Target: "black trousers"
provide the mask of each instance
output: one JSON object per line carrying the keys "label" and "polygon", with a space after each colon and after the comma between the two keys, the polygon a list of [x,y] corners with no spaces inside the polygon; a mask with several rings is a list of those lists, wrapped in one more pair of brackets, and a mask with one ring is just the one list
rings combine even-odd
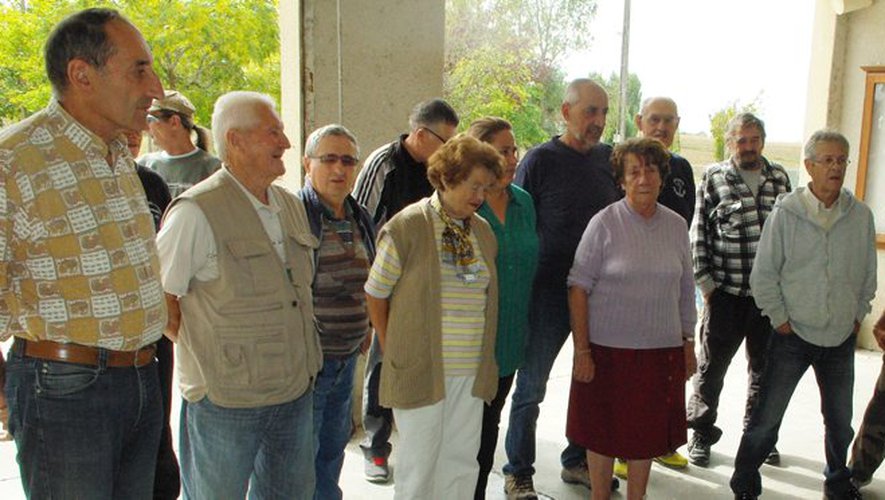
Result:
{"label": "black trousers", "polygon": [[759,384],[765,364],[768,343],[772,328],[767,318],[763,316],[752,297],[740,297],[715,289],[705,305],[701,329],[701,350],[698,357],[698,370],[693,379],[694,392],[688,402],[687,415],[687,425],[697,433],[708,438],[713,434],[718,413],[719,400],[727,370],[742,342],[746,340],[746,354],[748,362],[748,384],[744,428],[748,423],[750,414],[758,396]]}
{"label": "black trousers", "polygon": [[164,336],[157,343],[158,372],[160,383],[160,390],[162,398],[163,416],[163,425],[156,465],[153,498],[159,500],[173,500],[178,498],[181,486],[179,464],[173,448],[172,436],[170,423],[172,387],[174,360],[174,352],[173,343]]}
{"label": "black trousers", "polygon": [[499,378],[497,393],[491,403],[484,405],[480,448],[478,452],[477,459],[479,466],[479,472],[474,500],[484,500],[488,477],[493,466],[495,452],[499,434],[499,427],[502,411],[514,380],[515,374]]}

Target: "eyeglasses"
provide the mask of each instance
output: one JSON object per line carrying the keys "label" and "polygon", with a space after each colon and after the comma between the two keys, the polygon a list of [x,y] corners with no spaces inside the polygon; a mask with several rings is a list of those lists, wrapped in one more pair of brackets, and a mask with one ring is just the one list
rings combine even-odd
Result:
{"label": "eyeglasses", "polygon": [[832,168],[836,166],[843,167],[850,165],[851,161],[846,157],[827,157],[818,159],[816,158],[811,160],[815,163],[826,166],[828,168]]}
{"label": "eyeglasses", "polygon": [[435,132],[431,129],[427,127],[420,127],[425,130],[435,137],[444,144],[447,143],[447,139],[445,139],[437,133]]}
{"label": "eyeglasses", "polygon": [[161,121],[162,120],[158,117],[152,114],[148,114],[146,118],[147,122],[150,123],[157,123]]}
{"label": "eyeglasses", "polygon": [[357,165],[359,161],[358,158],[348,155],[326,154],[316,156],[310,156],[309,158],[318,160],[325,165],[332,165],[340,161],[345,167],[352,167]]}

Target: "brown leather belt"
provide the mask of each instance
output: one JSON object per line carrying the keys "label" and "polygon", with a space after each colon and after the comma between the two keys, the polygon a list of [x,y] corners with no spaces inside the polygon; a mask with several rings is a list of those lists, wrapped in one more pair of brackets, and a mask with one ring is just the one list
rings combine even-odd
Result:
{"label": "brown leather belt", "polygon": [[88,365],[99,366],[100,354],[102,350],[106,352],[106,366],[113,367],[143,367],[154,360],[156,348],[154,344],[149,345],[134,351],[118,351],[70,343],[62,343],[44,340],[40,341],[31,341],[16,337],[13,344],[13,350],[26,356],[39,359]]}

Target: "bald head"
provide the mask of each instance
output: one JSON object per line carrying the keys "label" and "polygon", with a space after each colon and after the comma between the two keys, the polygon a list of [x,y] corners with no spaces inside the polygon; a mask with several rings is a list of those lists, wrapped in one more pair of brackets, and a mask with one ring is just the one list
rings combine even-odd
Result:
{"label": "bald head", "polygon": [[566,145],[580,152],[585,152],[598,143],[604,130],[608,108],[608,97],[605,91],[601,86],[589,79],[578,79],[571,82],[566,89],[561,108],[562,115],[566,125],[566,130],[560,139]]}
{"label": "bald head", "polygon": [[587,78],[580,78],[574,80],[568,84],[563,96],[562,104],[575,104],[580,100],[582,95],[588,92],[594,92],[606,94],[606,101],[607,99],[607,95],[604,88],[592,80]]}
{"label": "bald head", "polygon": [[644,137],[648,137],[656,139],[663,143],[667,148],[671,148],[679,123],[679,119],[677,106],[674,100],[668,97],[657,97],[646,98],[642,103],[640,111],[634,119],[637,127]]}

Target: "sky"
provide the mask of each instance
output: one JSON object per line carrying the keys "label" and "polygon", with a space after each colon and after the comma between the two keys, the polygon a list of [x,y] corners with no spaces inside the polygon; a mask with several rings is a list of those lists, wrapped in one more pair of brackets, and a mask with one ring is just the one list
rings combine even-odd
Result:
{"label": "sky", "polygon": [[[677,101],[681,118],[680,131],[690,133],[709,132],[709,115],[737,100],[740,105],[759,100],[758,113],[765,123],[769,142],[802,142],[815,1],[806,0],[631,0],[629,70],[640,77],[643,98],[663,94]],[[588,52],[569,54],[563,62],[569,79],[585,76],[592,71],[606,75],[620,71],[621,37],[623,25],[624,0],[598,0],[597,15],[590,27],[594,39]]]}

